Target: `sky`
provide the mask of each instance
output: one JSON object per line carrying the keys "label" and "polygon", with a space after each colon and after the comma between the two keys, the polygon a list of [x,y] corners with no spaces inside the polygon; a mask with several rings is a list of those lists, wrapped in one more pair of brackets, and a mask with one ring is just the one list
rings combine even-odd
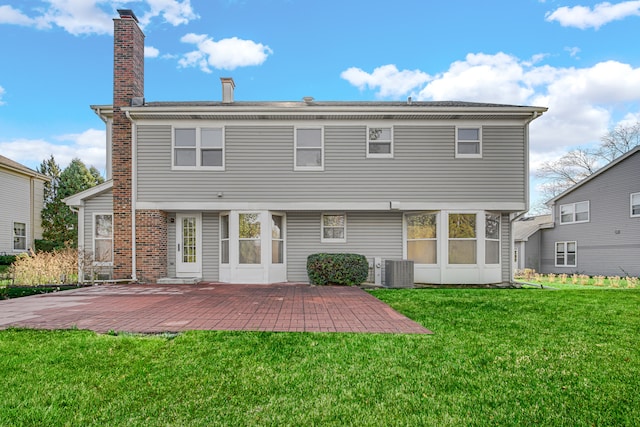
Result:
{"label": "sky", "polygon": [[145,97],[147,101],[215,101],[221,99],[220,77],[234,77],[236,101],[289,101],[311,96],[320,101],[400,101],[409,97],[422,101],[454,100],[549,107],[549,111],[530,125],[531,205],[541,204],[535,172],[542,162],[556,159],[573,148],[598,146],[601,137],[614,127],[640,121],[640,1],[536,0],[351,0],[0,0],[0,153],[33,169],[52,154],[63,168],[75,157],[105,173],[105,126],[88,106],[112,103],[113,19],[118,16],[116,9],[133,9],[145,34]]}

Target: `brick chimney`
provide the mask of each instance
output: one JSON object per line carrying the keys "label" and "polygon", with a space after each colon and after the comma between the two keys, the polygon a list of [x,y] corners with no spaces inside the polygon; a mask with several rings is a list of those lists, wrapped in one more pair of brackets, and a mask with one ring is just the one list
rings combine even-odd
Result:
{"label": "brick chimney", "polygon": [[112,163],[114,226],[114,279],[128,279],[133,277],[132,256],[133,241],[132,237],[133,223],[134,219],[132,213],[132,124],[120,108],[130,106],[132,98],[144,98],[144,35],[138,25],[138,20],[133,11],[128,10],[118,10],[120,18],[114,19],[114,67],[113,100],[112,151]]}

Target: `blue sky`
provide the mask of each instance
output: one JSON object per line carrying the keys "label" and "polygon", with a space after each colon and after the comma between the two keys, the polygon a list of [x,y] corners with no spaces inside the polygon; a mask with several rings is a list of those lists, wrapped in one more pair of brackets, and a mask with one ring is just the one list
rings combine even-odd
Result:
{"label": "blue sky", "polygon": [[[236,83],[235,100],[299,100],[308,95],[318,100],[403,100],[410,96],[415,100],[457,100],[545,106],[550,110],[530,126],[532,174],[541,162],[558,157],[574,147],[594,145],[612,126],[640,121],[640,1],[534,0],[400,0],[392,1],[277,0],[161,0],[113,1],[103,0],[0,0],[0,153],[33,168],[52,153],[63,167],[75,156],[104,171],[105,127],[88,105],[112,103],[112,22],[118,8],[132,8],[140,20],[146,37],[145,96],[148,101],[193,100],[219,100],[221,96],[219,77],[233,77]],[[537,203],[536,180],[532,180],[532,203]]]}

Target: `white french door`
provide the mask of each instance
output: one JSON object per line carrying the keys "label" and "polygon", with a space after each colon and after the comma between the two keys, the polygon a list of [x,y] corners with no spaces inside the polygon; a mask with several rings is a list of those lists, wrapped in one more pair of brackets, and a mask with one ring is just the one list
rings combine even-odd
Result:
{"label": "white french door", "polygon": [[202,268],[202,252],[201,248],[202,224],[201,213],[178,213],[176,216],[176,277],[200,277]]}
{"label": "white french door", "polygon": [[267,211],[232,211],[220,214],[220,280],[224,282],[237,283],[269,283],[286,281],[285,249],[285,215]]}

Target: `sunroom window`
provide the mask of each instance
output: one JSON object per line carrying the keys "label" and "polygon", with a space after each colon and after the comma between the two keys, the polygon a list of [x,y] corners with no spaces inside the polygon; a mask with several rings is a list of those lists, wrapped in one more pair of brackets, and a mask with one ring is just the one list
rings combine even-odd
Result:
{"label": "sunroom window", "polygon": [[500,264],[500,214],[486,213],[485,218],[485,264]]}
{"label": "sunroom window", "polygon": [[437,213],[415,213],[406,215],[407,259],[413,261],[417,264],[437,264],[438,260],[437,253]]}
{"label": "sunroom window", "polygon": [[477,264],[477,242],[476,219],[476,214],[466,213],[453,214],[453,213],[448,215],[449,237],[449,249],[448,254],[449,260],[449,264]]}

